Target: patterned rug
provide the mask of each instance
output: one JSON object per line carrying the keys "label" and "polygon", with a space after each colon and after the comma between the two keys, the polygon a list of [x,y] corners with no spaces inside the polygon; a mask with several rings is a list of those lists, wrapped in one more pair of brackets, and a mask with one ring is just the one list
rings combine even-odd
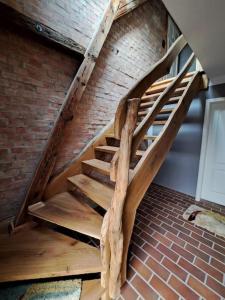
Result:
{"label": "patterned rug", "polygon": [[184,219],[193,223],[201,227],[206,229],[211,232],[223,237],[225,237],[225,216],[222,215],[203,208],[195,205],[192,205],[184,212],[183,217]]}
{"label": "patterned rug", "polygon": [[14,286],[7,286],[9,287],[0,288],[0,300],[79,300],[81,291],[81,280],[61,280],[57,281],[47,282],[42,283],[26,284],[18,284],[18,283]]}

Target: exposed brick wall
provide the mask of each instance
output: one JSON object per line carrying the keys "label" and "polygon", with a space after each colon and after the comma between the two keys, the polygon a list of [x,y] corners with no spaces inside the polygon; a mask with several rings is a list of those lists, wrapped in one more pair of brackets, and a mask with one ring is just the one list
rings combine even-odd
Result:
{"label": "exposed brick wall", "polygon": [[[118,300],[165,299],[188,299],[192,300],[209,299],[225,299],[225,283],[224,279],[225,269],[225,238],[216,235],[191,223],[184,220],[182,216],[185,210],[192,204],[196,204],[193,198],[186,195],[158,185],[152,184],[149,190],[146,194],[138,210],[131,245],[131,254],[128,271],[128,279],[122,290],[122,293]],[[200,201],[196,205],[221,213],[225,216],[225,207],[205,201]]]}
{"label": "exposed brick wall", "polygon": [[81,101],[76,107],[75,118],[67,127],[64,133],[64,139],[59,150],[59,158],[57,162],[57,169],[61,168],[64,164],[70,161],[87,143],[95,134],[113,118],[118,102],[127,92],[132,85],[148,70],[150,66],[161,58],[165,51],[162,47],[162,40],[166,39],[167,23],[166,11],[160,0],[150,0],[132,12],[123,17],[114,23],[101,52],[95,68]]}
{"label": "exposed brick wall", "polygon": [[101,16],[109,0],[84,0],[80,1],[74,0],[6,0],[0,0],[0,2],[4,3],[14,8],[18,11],[46,25],[72,39],[76,41],[83,46],[87,47],[89,42],[92,37]]}
{"label": "exposed brick wall", "polygon": [[48,44],[44,44],[34,35],[19,31],[11,27],[0,25],[0,74],[1,78],[0,83],[0,219],[14,215],[24,198],[26,189],[39,160],[41,152],[45,146],[48,135],[55,121],[66,92],[77,69],[79,62],[73,57],[60,49],[56,49]]}

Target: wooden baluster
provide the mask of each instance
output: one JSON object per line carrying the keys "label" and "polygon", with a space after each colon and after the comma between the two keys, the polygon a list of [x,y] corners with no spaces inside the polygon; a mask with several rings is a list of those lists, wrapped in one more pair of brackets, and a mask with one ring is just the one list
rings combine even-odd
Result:
{"label": "wooden baluster", "polygon": [[111,251],[110,260],[109,289],[109,295],[113,299],[119,295],[121,283],[120,277],[120,273],[122,261],[123,245],[122,218],[123,210],[129,179],[129,169],[130,159],[132,140],[133,134],[137,120],[138,105],[140,101],[139,97],[134,99],[128,100],[128,106],[126,119],[125,124],[122,130],[121,137],[119,153],[118,166],[116,177],[116,183],[115,190],[109,214],[109,235],[110,253]]}

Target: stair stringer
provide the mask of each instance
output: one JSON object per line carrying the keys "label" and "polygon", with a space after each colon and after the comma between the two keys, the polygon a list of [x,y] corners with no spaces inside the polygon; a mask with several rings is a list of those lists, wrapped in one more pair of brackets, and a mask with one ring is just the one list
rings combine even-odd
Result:
{"label": "stair stringer", "polygon": [[183,122],[193,98],[199,91],[207,86],[204,76],[200,72],[195,74],[192,81],[184,96],[180,99],[176,108],[170,116],[161,132],[145,153],[137,165],[134,170],[133,177],[128,187],[126,199],[124,208],[122,221],[123,225],[124,240],[123,251],[123,256],[121,272],[121,282],[124,283],[126,279],[127,261],[128,252],[137,209],[147,190],[165,159],[171,147],[179,129]]}
{"label": "stair stringer", "polygon": [[107,145],[106,140],[106,136],[112,134],[113,132],[114,121],[112,119],[99,133],[98,135],[94,137],[80,153],[67,167],[50,181],[47,186],[43,196],[44,200],[46,200],[50,198],[59,193],[60,193],[68,191],[69,184],[68,180],[68,176],[69,177],[82,173],[82,161],[88,160],[94,157],[95,157],[95,148],[99,146],[102,146]]}

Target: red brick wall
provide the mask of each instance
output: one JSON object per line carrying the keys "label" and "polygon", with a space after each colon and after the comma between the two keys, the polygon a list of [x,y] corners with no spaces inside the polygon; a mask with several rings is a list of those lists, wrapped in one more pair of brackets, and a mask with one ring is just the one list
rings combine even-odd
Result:
{"label": "red brick wall", "polygon": [[160,1],[156,0],[152,0],[147,2],[129,14],[123,17],[114,23],[108,36],[88,85],[80,103],[77,105],[74,119],[67,127],[64,134],[64,139],[59,150],[60,156],[58,160],[56,168],[59,169],[66,163],[76,156],[92,137],[113,118],[118,102],[122,96],[126,94],[129,89],[149,68],[152,64],[160,59],[165,51],[162,47],[162,40],[166,39],[167,19],[166,10]]}
{"label": "red brick wall", "polygon": [[[0,72],[1,76],[0,87],[0,209],[0,219],[15,215],[24,198],[26,190],[37,165],[48,136],[61,106],[63,98],[76,71],[78,63],[74,58],[58,49],[45,44],[34,35],[0,25]],[[81,102],[76,108],[75,118],[68,126],[65,132],[65,138],[59,150],[60,155],[57,165],[57,169],[72,159],[100,129],[113,117],[118,101],[145,71],[163,55],[162,41],[166,36],[166,11],[159,0],[151,0],[133,12],[115,22],[100,55],[95,69]],[[86,46],[90,40],[91,36],[107,2],[106,0],[96,1],[75,1],[77,6],[70,11],[74,1],[56,1],[54,6],[51,1],[25,1],[9,0],[11,1],[0,0],[29,15],[34,17],[45,24],[67,35],[72,33],[71,37]]]}
{"label": "red brick wall", "polygon": [[78,62],[75,58],[61,50],[54,48],[48,44],[44,44],[33,35],[0,25],[0,74],[1,78],[0,83],[0,219],[14,215],[17,211],[19,206],[24,198],[26,188],[36,167],[50,131],[57,116],[66,92],[75,73],[78,66]]}
{"label": "red brick wall", "polygon": [[44,0],[0,0],[1,2],[10,6],[14,8],[20,12],[46,25],[72,39],[76,41],[86,48],[95,30],[97,24],[108,2],[108,0],[61,0],[50,1]]}

